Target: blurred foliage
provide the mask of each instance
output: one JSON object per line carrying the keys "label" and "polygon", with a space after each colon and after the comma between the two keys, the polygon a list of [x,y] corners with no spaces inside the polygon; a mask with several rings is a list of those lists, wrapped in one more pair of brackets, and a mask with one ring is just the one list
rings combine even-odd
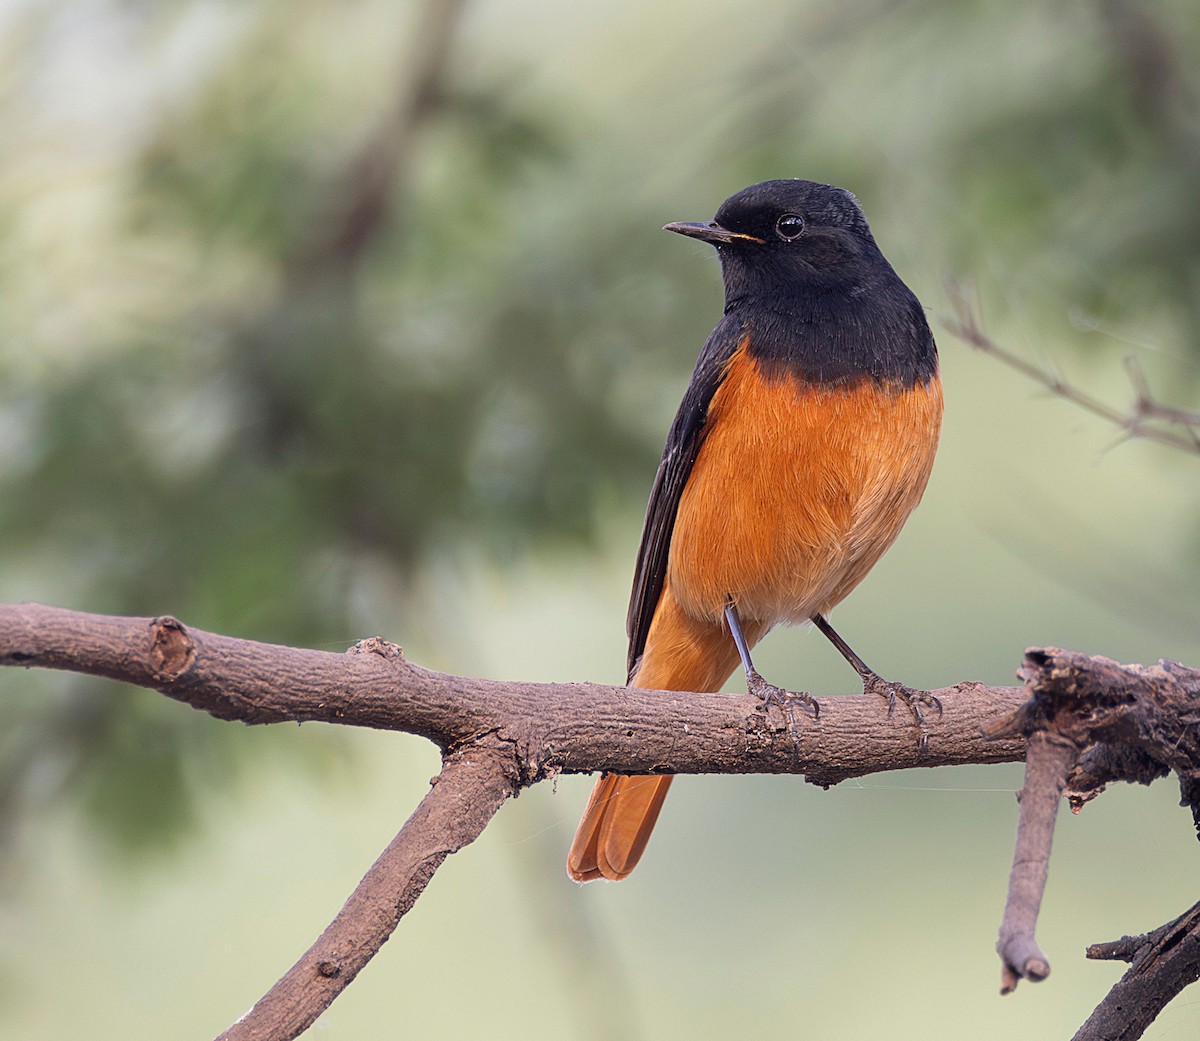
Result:
{"label": "blurred foliage", "polygon": [[[891,232],[883,245],[904,274],[927,290],[941,272],[986,272],[1030,313],[1085,316],[1055,340],[1093,346],[1095,327],[1135,328],[1189,375],[1200,346],[1200,142],[1197,124],[1199,32],[1190,3],[1058,5],[866,0],[755,9],[753,35],[692,38],[630,54],[627,67],[564,74],[572,61],[484,5],[286,2],[43,3],[12,6],[1,24],[0,147],[8,157],[0,179],[0,595],[128,614],[176,613],[191,624],[248,637],[326,645],[381,630],[419,632],[427,606],[404,598],[425,569],[479,544],[501,565],[552,539],[588,544],[609,506],[644,496],[681,378],[717,310],[717,282],[653,237],[664,220],[704,218],[728,192],[768,176],[805,176],[850,185]],[[153,842],[187,818],[197,785],[237,775],[238,740],[224,724],[74,679],[34,702],[0,699],[0,805],[12,815],[47,786],[44,760],[62,759],[53,790],[72,790],[117,843]],[[616,80],[645,107],[608,123],[598,115]],[[708,106],[707,122],[674,118],[686,98]],[[438,31],[446,52],[413,78]],[[559,79],[538,68],[540,46]]]}

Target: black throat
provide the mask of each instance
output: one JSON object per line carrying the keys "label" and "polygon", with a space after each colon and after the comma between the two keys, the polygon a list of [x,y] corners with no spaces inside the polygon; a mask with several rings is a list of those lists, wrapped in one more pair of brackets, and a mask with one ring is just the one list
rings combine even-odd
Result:
{"label": "black throat", "polygon": [[748,350],[767,376],[791,376],[813,384],[845,388],[866,380],[902,389],[929,382],[938,372],[937,349],[922,307],[910,290],[893,274],[888,278],[847,291],[841,287],[808,287],[787,296],[753,294],[728,302],[725,321],[738,323],[742,335],[748,337]]}
{"label": "black throat", "polygon": [[726,300],[724,323],[728,332],[738,331],[749,339],[749,350],[768,375],[790,375],[810,383],[832,386],[852,385],[865,380],[908,387],[931,380],[938,372],[937,350],[922,307],[876,246],[868,231],[813,239],[802,262],[785,248],[720,252]]}

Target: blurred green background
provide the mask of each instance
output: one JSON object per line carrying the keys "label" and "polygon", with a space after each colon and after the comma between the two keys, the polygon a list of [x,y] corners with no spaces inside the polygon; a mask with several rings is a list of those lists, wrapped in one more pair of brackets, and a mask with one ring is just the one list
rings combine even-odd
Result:
{"label": "blurred green background", "polygon": [[[1166,401],[1195,408],[1200,380],[1200,23],[1192,0],[1074,4],[851,0],[788,3],[308,0],[5,0],[0,13],[0,597],[143,615],[170,613],[211,631],[334,649],[382,633],[427,667],[502,678],[622,680],[625,602],[644,503],[664,433],[721,298],[712,251],[659,232],[666,220],[707,218],[731,192],[761,179],[798,175],[856,191],[885,252],[928,307],[941,348],[948,400],[943,446],[926,499],[895,548],[836,616],[841,631],[883,674],[932,687],[967,678],[1008,683],[1026,645],[1055,644],[1131,661],[1200,660],[1200,463],[1194,455],[1134,442],[947,335],[947,276],[974,281],[994,337],[1110,401],[1129,400],[1121,359],[1135,354]],[[568,884],[563,857],[591,781],[565,777],[506,806],[479,842],[448,862],[392,941],[314,1029],[314,1036],[611,1039],[787,1036],[850,1039],[1069,1037],[1120,970],[1082,960],[1084,944],[1157,926],[1195,901],[1195,833],[1171,783],[1112,791],[1059,830],[1041,931],[1055,975],[1001,1001],[993,943],[1003,901],[1021,772],[1017,767],[889,774],[822,792],[795,778],[689,778],[676,785],[644,866],[622,886]],[[31,1039],[213,1036],[244,1011],[317,935],[423,793],[437,756],[419,739],[310,726],[252,730],[217,722],[153,694],[71,677],[6,670],[0,676],[0,1035]],[[855,678],[822,639],[784,630],[765,643],[759,662],[773,680],[823,695],[852,692]],[[1186,991],[1146,1036],[1200,1038],[1200,1017]]]}

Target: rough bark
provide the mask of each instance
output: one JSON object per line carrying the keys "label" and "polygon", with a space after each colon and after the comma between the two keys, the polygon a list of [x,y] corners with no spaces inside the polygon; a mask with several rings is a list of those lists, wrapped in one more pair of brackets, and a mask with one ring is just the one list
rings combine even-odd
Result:
{"label": "rough bark", "polygon": [[881,771],[926,766],[1019,761],[1025,753],[1022,737],[988,738],[983,732],[1007,719],[1024,700],[1024,688],[963,683],[934,692],[943,706],[923,755],[918,747],[919,732],[907,711],[889,712],[885,700],[872,694],[825,698],[818,719],[773,707],[768,711],[751,695],[651,691],[589,683],[536,683],[465,678],[430,671],[405,661],[399,647],[377,639],[365,641],[343,654],[256,643],[188,628],[174,618],[121,618],[28,604],[0,607],[0,664],[79,671],[147,687],[220,718],[254,724],[313,721],[409,732],[432,740],[445,752],[492,734],[509,747],[524,785],[555,774],[607,770],[634,773],[793,773],[822,785]]}

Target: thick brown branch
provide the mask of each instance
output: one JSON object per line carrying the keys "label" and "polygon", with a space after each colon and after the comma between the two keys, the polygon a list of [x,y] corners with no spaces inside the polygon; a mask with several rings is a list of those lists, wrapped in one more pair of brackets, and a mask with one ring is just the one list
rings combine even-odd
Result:
{"label": "thick brown branch", "polygon": [[413,666],[385,641],[368,641],[346,655],[257,643],[190,629],[173,619],[117,618],[28,604],[0,607],[0,664],[49,667],[103,676],[154,689],[220,718],[253,723],[320,721],[416,733],[452,749],[491,733],[510,747],[524,785],[561,772],[794,773],[824,785],[875,772],[921,766],[1018,761],[1025,752],[1021,736],[989,740],[982,731],[1011,715],[1022,699],[1023,688],[964,683],[935,692],[944,707],[923,755],[908,713],[888,713],[884,699],[871,695],[825,698],[819,720],[791,716],[748,695],[651,691],[595,684],[505,682],[449,676]]}
{"label": "thick brown branch", "polygon": [[402,916],[411,908],[445,858],[477,838],[504,801],[515,792],[515,778],[508,773],[511,761],[504,751],[482,745],[447,758],[433,786],[399,833],[376,861],[336,917],[307,952],[246,1014],[221,1035],[218,1041],[289,1041],[307,1029],[364,967],[391,935]]}

